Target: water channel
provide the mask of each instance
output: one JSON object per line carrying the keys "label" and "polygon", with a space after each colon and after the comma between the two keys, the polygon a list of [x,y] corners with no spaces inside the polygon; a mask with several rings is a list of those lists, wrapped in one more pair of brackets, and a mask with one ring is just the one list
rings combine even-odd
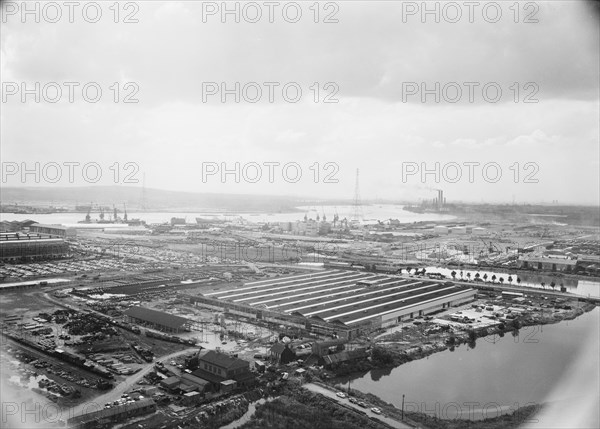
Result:
{"label": "water channel", "polygon": [[[419,411],[442,418],[465,418],[476,420],[495,417],[501,414],[512,412],[525,405],[550,401],[571,401],[580,398],[598,397],[600,374],[599,364],[600,308],[596,308],[574,320],[561,322],[557,324],[522,328],[518,336],[490,337],[478,338],[473,349],[464,343],[453,351],[447,350],[388,370],[373,370],[362,376],[350,379],[350,387],[376,395],[399,408],[402,404],[402,395],[405,394],[405,411]],[[577,388],[568,388],[575,378],[583,381]],[[344,378],[339,381],[347,386],[349,379]]]}

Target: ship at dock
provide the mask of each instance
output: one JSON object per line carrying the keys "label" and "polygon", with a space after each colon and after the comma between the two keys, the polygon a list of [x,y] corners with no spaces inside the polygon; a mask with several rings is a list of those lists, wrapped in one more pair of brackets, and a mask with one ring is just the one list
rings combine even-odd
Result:
{"label": "ship at dock", "polygon": [[105,208],[100,206],[99,210],[98,219],[92,219],[92,211],[93,207],[91,204],[88,208],[88,210],[84,220],[77,222],[80,224],[126,224],[130,226],[145,226],[145,221],[138,218],[129,218],[124,204],[123,216],[120,218],[118,211],[113,204],[113,214],[111,218],[109,214],[107,219],[105,216]]}

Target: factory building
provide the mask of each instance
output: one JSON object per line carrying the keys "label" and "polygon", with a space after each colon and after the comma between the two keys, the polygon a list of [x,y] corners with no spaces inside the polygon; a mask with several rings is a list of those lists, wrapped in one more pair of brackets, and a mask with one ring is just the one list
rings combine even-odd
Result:
{"label": "factory building", "polygon": [[330,334],[335,333],[341,336],[351,337],[362,331],[393,325],[398,322],[474,300],[475,290],[445,282],[417,279],[407,279],[400,277],[371,273],[342,270],[327,270],[319,272],[251,282],[235,289],[212,292],[204,295],[231,303],[289,315],[305,321],[306,329],[322,334]]}
{"label": "factory building", "polygon": [[564,259],[545,257],[525,256],[518,259],[518,268],[530,268],[536,270],[546,270],[553,271],[570,272],[574,270],[578,260],[572,259]]}
{"label": "factory building", "polygon": [[29,226],[29,231],[34,233],[45,234],[51,236],[64,238],[75,237],[76,235],[76,229],[64,227],[59,225],[48,225],[36,223]]}
{"label": "factory building", "polygon": [[199,368],[193,372],[194,376],[209,381],[216,390],[221,388],[222,382],[229,380],[234,380],[238,386],[248,386],[254,384],[254,377],[250,371],[250,366],[249,362],[214,350],[211,350],[198,358]]}
{"label": "factory building", "polygon": [[33,261],[38,260],[52,259],[65,257],[69,255],[69,245],[65,242],[63,238],[54,238],[35,233],[34,234],[22,233],[0,233],[0,260],[4,262],[19,262],[23,260]]}
{"label": "factory building", "polygon": [[131,307],[123,313],[127,316],[129,322],[148,327],[165,332],[174,333],[186,332],[191,330],[192,322],[188,319],[159,311],[141,307]]}

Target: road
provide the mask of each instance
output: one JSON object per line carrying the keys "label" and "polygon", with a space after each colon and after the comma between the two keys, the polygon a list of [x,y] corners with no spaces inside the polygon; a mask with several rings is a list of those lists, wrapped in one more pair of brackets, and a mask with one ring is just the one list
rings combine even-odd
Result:
{"label": "road", "polygon": [[[128,377],[109,391],[89,401],[63,411],[63,415],[68,418],[81,415],[87,412],[95,411],[99,409],[104,408],[104,404],[108,402],[113,402],[121,397],[121,395],[131,388],[138,387],[137,382],[154,369],[154,363],[150,363],[139,372]],[[160,361],[166,361],[174,358],[197,350],[194,346],[188,349],[179,351],[160,357]]]}
{"label": "road", "polygon": [[387,417],[382,414],[378,415],[370,411],[371,406],[366,409],[359,406],[348,401],[348,398],[343,399],[336,396],[335,392],[321,386],[311,383],[307,383],[301,386],[313,392],[321,394],[336,401],[341,404],[347,407],[350,407],[357,411],[367,415],[369,417],[374,417],[378,419],[392,427],[399,429],[414,429],[414,427],[403,422]]}

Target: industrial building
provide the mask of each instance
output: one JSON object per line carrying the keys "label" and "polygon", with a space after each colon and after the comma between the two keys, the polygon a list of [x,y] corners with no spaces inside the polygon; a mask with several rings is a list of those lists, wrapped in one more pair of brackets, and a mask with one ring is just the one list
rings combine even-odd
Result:
{"label": "industrial building", "polygon": [[193,376],[210,381],[215,389],[221,389],[221,383],[227,380],[234,380],[236,385],[245,386],[251,385],[254,381],[254,377],[250,371],[250,366],[249,362],[214,350],[211,350],[198,357],[199,364],[199,368],[193,372]]}
{"label": "industrial building", "polygon": [[159,311],[141,307],[131,307],[123,313],[127,316],[129,322],[148,327],[165,332],[174,333],[186,332],[191,330],[192,321],[182,317]]}
{"label": "industrial building", "polygon": [[296,359],[295,353],[290,349],[288,345],[280,342],[276,342],[269,351],[270,358],[280,364],[286,364]]}
{"label": "industrial building", "polygon": [[29,261],[62,258],[69,255],[69,244],[62,238],[58,238],[36,233],[0,233],[0,260],[4,262],[20,262],[24,260]]}
{"label": "industrial building", "polygon": [[317,333],[336,333],[349,337],[362,331],[393,325],[401,321],[434,312],[473,300],[476,292],[474,289],[443,282],[419,279],[408,279],[397,276],[342,270],[328,270],[319,272],[250,282],[239,288],[208,293],[204,296],[263,311],[283,313],[305,321],[306,328]]}
{"label": "industrial building", "polygon": [[75,237],[77,232],[76,229],[72,228],[65,227],[58,225],[50,225],[35,223],[29,226],[29,231],[34,233],[45,234],[51,236],[58,237],[62,238]]}
{"label": "industrial building", "polygon": [[131,417],[154,413],[156,410],[156,404],[153,399],[145,398],[132,403],[120,405],[91,412],[76,416],[68,419],[67,423],[70,428],[82,429],[93,428],[104,428],[113,427],[116,423],[121,422]]}
{"label": "industrial building", "polygon": [[572,259],[563,259],[546,257],[532,256],[519,257],[518,264],[519,268],[528,268],[540,270],[560,271],[569,272],[574,270],[578,260]]}

